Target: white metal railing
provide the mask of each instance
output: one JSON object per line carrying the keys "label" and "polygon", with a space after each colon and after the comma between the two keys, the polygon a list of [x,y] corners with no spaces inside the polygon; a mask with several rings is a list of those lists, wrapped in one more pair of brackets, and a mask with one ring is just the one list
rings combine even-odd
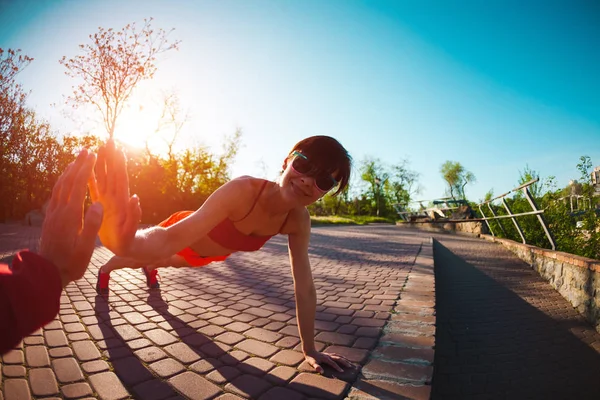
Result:
{"label": "white metal railing", "polygon": [[[556,250],[555,241],[543,216],[544,210],[540,210],[537,205],[528,188],[531,185],[537,182],[540,178],[537,178],[523,184],[522,185],[492,199],[483,202],[477,205],[482,216],[484,217],[479,220],[484,220],[492,236],[496,236],[491,226],[488,221],[490,220],[510,218],[514,224],[517,231],[522,239],[522,243],[526,244],[526,239],[520,226],[516,218],[518,217],[529,215],[535,215],[543,229],[548,239],[553,250]],[[519,191],[522,191],[525,197],[528,201],[533,211],[528,212],[513,214],[505,198],[508,194]],[[491,206],[491,202],[500,199],[507,212],[507,215],[497,215]],[[487,205],[493,217],[487,217],[482,209],[482,205]],[[498,220],[498,225],[506,236],[506,232],[502,224]]]}

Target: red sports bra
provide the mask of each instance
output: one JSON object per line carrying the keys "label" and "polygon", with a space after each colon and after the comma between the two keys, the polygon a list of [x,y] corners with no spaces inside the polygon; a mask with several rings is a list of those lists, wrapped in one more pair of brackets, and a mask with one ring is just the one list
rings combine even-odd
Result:
{"label": "red sports bra", "polygon": [[[208,237],[215,242],[225,248],[235,251],[256,251],[263,247],[266,242],[275,235],[260,236],[254,235],[247,235],[241,232],[235,227],[234,222],[240,222],[250,215],[257,203],[268,182],[265,180],[251,208],[245,216],[239,220],[233,221],[228,218],[226,218],[217,225],[208,233]],[[279,233],[287,221],[289,214],[288,214],[278,232]]]}

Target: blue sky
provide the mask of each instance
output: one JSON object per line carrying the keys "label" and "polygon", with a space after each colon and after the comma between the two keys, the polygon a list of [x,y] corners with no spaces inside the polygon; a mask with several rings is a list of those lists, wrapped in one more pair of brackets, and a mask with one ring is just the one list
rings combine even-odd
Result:
{"label": "blue sky", "polygon": [[[165,54],[153,83],[142,87],[140,93],[152,93],[160,88],[175,88],[191,117],[178,143],[182,146],[204,143],[218,151],[224,136],[241,127],[243,144],[232,171],[234,176],[248,174],[274,179],[289,148],[299,139],[319,133],[337,137],[353,156],[357,164],[368,155],[393,165],[406,158],[419,174],[423,192],[416,198],[431,199],[443,196],[445,187],[438,169],[447,160],[459,161],[478,178],[465,192],[471,200],[481,199],[490,188],[498,195],[517,186],[520,171],[527,165],[545,177],[555,175],[560,187],[580,176],[576,168],[580,155],[590,155],[595,165],[600,165],[600,5],[595,1],[345,1],[12,1],[0,0],[0,47],[20,48],[36,60],[18,77],[25,88],[32,91],[28,103],[60,132],[72,129],[73,124],[60,113],[62,98],[76,82],[65,76],[59,58],[77,55],[77,47],[100,26],[119,29],[127,23],[154,16],[154,28],[175,29],[171,37],[182,41],[179,51]],[[128,126],[145,126],[130,113]],[[141,96],[133,101],[136,107],[152,96]]]}

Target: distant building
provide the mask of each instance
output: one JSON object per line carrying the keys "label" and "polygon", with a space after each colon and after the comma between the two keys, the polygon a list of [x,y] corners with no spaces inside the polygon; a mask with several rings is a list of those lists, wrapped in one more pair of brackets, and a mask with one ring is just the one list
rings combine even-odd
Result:
{"label": "distant building", "polygon": [[595,189],[595,191],[594,195],[596,196],[600,195],[600,166],[596,166],[598,167],[595,167],[591,174],[591,182]]}

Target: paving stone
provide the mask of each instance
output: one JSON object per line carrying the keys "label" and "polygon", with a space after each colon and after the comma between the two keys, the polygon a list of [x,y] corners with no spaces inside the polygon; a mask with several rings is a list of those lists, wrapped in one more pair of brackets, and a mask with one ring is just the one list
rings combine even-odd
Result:
{"label": "paving stone", "polygon": [[270,330],[271,331],[276,332],[280,330],[284,327],[286,326],[286,324],[282,322],[272,322],[264,326],[264,329]]}
{"label": "paving stone", "polygon": [[236,368],[229,366],[223,366],[216,369],[209,373],[206,377],[208,379],[216,384],[221,385],[232,381],[236,377],[240,375],[240,372]]}
{"label": "paving stone", "polygon": [[72,315],[61,315],[60,319],[65,325],[71,323],[79,323],[80,320],[78,316],[74,314],[70,314]]}
{"label": "paving stone", "polygon": [[58,386],[54,373],[51,368],[35,368],[29,370],[29,382],[32,394],[35,396],[45,396],[54,395],[59,393]]}
{"label": "paving stone", "polygon": [[[6,378],[18,378],[25,377],[26,375],[26,368],[20,365],[6,365],[2,367],[2,375],[0,375],[0,378],[2,377],[2,376]],[[0,380],[0,384],[1,383],[1,379]]]}
{"label": "paving stone", "polygon": [[224,327],[228,330],[240,333],[244,332],[252,328],[252,326],[246,323],[242,322],[234,322]]}
{"label": "paving stone", "polygon": [[297,369],[285,366],[279,366],[268,372],[270,373],[264,376],[266,380],[275,385],[280,385],[278,386],[284,385],[288,382],[297,374]]}
{"label": "paving stone", "polygon": [[305,358],[303,354],[299,352],[291,350],[282,350],[269,359],[276,364],[282,364],[290,366],[295,366],[301,363]]}
{"label": "paving stone", "polygon": [[129,341],[142,338],[143,337],[141,333],[134,327],[130,325],[122,325],[114,327],[116,334],[117,335],[125,341]]}
{"label": "paving stone", "polygon": [[73,355],[73,350],[69,347],[59,347],[55,348],[52,348],[48,349],[49,356],[53,358],[58,358],[69,357]]}
{"label": "paving stone", "polygon": [[132,356],[116,360],[112,362],[113,370],[121,380],[127,387],[131,387],[139,383],[149,380],[153,378],[152,374],[146,368],[137,358]]}
{"label": "paving stone", "polygon": [[271,322],[271,320],[263,317],[264,318],[258,318],[253,320],[249,322],[249,324],[255,327],[260,327],[258,328],[265,326]]}
{"label": "paving stone", "polygon": [[206,358],[208,359],[203,359],[191,365],[190,364],[190,369],[201,374],[205,374],[223,365],[223,363],[217,359],[211,358]]}
{"label": "paving stone", "polygon": [[229,393],[227,393],[216,398],[216,400],[243,400],[243,398]]}
{"label": "paving stone", "polygon": [[245,336],[239,334],[234,332],[226,332],[216,337],[215,340],[217,340],[224,343],[229,345],[233,345],[245,339]]}
{"label": "paving stone", "polygon": [[94,390],[102,400],[118,400],[128,398],[129,394],[117,376],[117,375],[112,372],[105,372],[89,376],[89,382]]}
{"label": "paving stone", "polygon": [[133,388],[133,392],[136,398],[147,400],[161,400],[169,398],[178,395],[171,387],[167,382],[157,379],[153,379],[148,381],[141,383]]}
{"label": "paving stone", "polygon": [[396,333],[387,333],[381,337],[380,342],[383,343],[389,343],[395,345],[409,347],[431,347],[435,345],[435,337],[419,336],[412,336],[404,334]]}
{"label": "paving stone", "polygon": [[376,359],[372,359],[362,368],[362,373],[366,379],[402,380],[405,382],[414,382],[418,384],[424,384],[431,381],[433,370],[433,366],[427,366],[401,363],[399,362],[388,362]]}
{"label": "paving stone", "polygon": [[275,344],[276,346],[284,348],[292,348],[298,344],[300,343],[300,339],[296,337],[290,336],[286,336],[281,339],[277,342]]}
{"label": "paving stone", "polygon": [[145,336],[154,343],[159,346],[165,346],[177,342],[177,338],[168,332],[162,329],[157,329],[145,332],[144,333]]}
{"label": "paving stone", "polygon": [[81,323],[77,322],[78,323],[68,323],[63,325],[65,332],[70,333],[84,332],[85,328]]}
{"label": "paving stone", "polygon": [[340,380],[328,378],[317,374],[301,373],[292,380],[288,386],[289,389],[301,392],[308,396],[324,398],[325,399],[338,399],[346,390],[349,385],[345,382]]}
{"label": "paving stone", "polygon": [[395,346],[382,346],[374,349],[373,355],[378,358],[385,360],[391,360],[409,362],[418,362],[433,363],[434,359],[434,350],[430,348],[410,348]]}
{"label": "paving stone", "polygon": [[211,337],[215,337],[219,335],[224,332],[226,330],[216,325],[210,325],[210,324],[198,329],[198,332],[204,335]]}
{"label": "paving stone", "polygon": [[56,320],[52,321],[44,326],[44,331],[59,329],[62,329],[63,327],[61,321]]}
{"label": "paving stone", "polygon": [[228,365],[236,365],[249,357],[250,357],[248,353],[238,350],[234,350],[219,357],[219,360],[223,362],[223,364]]}
{"label": "paving stone", "polygon": [[71,342],[79,341],[84,340],[90,339],[90,336],[85,332],[76,332],[78,333],[73,333],[68,335],[68,340]]}
{"label": "paving stone", "polygon": [[92,396],[93,392],[89,384],[84,382],[79,383],[75,383],[61,386],[61,391],[63,395],[66,399],[73,399],[80,398],[86,396]]}
{"label": "paving stone", "polygon": [[82,362],[89,361],[97,359],[101,357],[100,353],[92,341],[82,341],[71,344],[76,357]]}
{"label": "paving stone", "polygon": [[235,367],[244,373],[260,376],[263,375],[276,366],[271,362],[261,358],[256,357],[252,357],[245,360]]}
{"label": "paving stone", "polygon": [[180,374],[170,379],[169,378],[169,383],[176,389],[189,399],[194,400],[199,400],[210,399],[221,393],[221,389],[217,386],[195,373],[189,371]]}
{"label": "paving stone", "polygon": [[290,400],[303,400],[304,396],[297,392],[285,388],[279,387],[274,387],[267,391],[267,392],[260,396],[258,400],[279,400],[283,399]]}
{"label": "paving stone", "polygon": [[356,340],[352,347],[362,349],[372,349],[377,345],[378,341],[376,338],[371,338],[361,337]]}
{"label": "paving stone", "polygon": [[6,400],[30,400],[31,396],[28,381],[24,379],[7,379],[4,383],[4,395]]}
{"label": "paving stone", "polygon": [[244,332],[245,336],[264,342],[271,343],[275,342],[280,339],[281,339],[282,335],[265,329],[258,328],[254,328]]}
{"label": "paving stone", "polygon": [[98,360],[94,361],[90,361],[82,364],[81,367],[87,374],[92,374],[100,372],[108,371],[110,367],[108,363],[106,361],[102,360]]}
{"label": "paving stone", "polygon": [[52,367],[57,378],[59,382],[63,383],[67,383],[76,382],[84,379],[84,377],[78,362],[73,358],[63,358],[61,359],[57,359],[52,361]]}
{"label": "paving stone", "polygon": [[192,332],[192,333],[186,336],[185,335],[184,341],[187,345],[191,347],[198,348],[207,343],[213,342],[212,341],[212,340],[204,335],[200,333]]}
{"label": "paving stone", "polygon": [[368,380],[359,379],[348,394],[348,399],[359,400],[368,400],[391,399],[395,398],[402,399],[429,400],[431,395],[431,386],[427,385],[419,386],[388,381]]}
{"label": "paving stone", "polygon": [[237,344],[236,347],[251,354],[261,357],[269,357],[277,352],[278,348],[274,346],[267,343],[260,342],[252,339],[249,339]]}
{"label": "paving stone", "polygon": [[247,374],[245,374],[238,377],[231,382],[225,385],[225,389],[229,391],[233,392],[246,398],[255,399],[268,390],[272,387],[270,383],[266,380]]}
{"label": "paving stone", "polygon": [[127,342],[127,346],[133,351],[148,347],[153,345],[154,344],[147,339],[143,338],[140,339],[134,340],[132,340]]}
{"label": "paving stone", "polygon": [[315,340],[327,343],[344,346],[349,346],[353,344],[356,339],[354,336],[331,332],[321,332],[315,336]]}
{"label": "paving stone", "polygon": [[48,352],[46,347],[42,346],[28,346],[25,350],[25,354],[28,367],[46,367],[50,365],[50,361]]}
{"label": "paving stone", "polygon": [[173,359],[168,358],[163,360],[155,362],[148,366],[159,376],[163,378],[167,378],[175,375],[185,370],[185,366]]}
{"label": "paving stone", "polygon": [[142,314],[138,312],[131,312],[123,314],[122,313],[122,317],[127,320],[130,324],[135,325],[143,324],[148,322],[148,318],[146,317]]}
{"label": "paving stone", "polygon": [[24,354],[22,350],[12,350],[2,355],[2,361],[6,364],[24,364]]}
{"label": "paving stone", "polygon": [[30,336],[25,338],[24,337],[23,341],[25,345],[42,345],[44,344],[44,340],[43,337],[35,336]]}
{"label": "paving stone", "polygon": [[217,358],[228,352],[232,348],[225,344],[218,342],[208,342],[208,343],[200,347],[200,352],[212,358]]}
{"label": "paving stone", "polygon": [[93,339],[96,340],[109,339],[115,337],[114,331],[106,325],[102,323],[96,325],[92,325],[87,327],[88,330]]}
{"label": "paving stone", "polygon": [[180,342],[164,347],[165,351],[174,357],[175,359],[184,364],[189,364],[194,362],[200,359],[198,352],[191,348],[185,343]]}
{"label": "paving stone", "polygon": [[330,353],[334,353],[342,356],[354,363],[363,363],[368,357],[370,353],[366,350],[347,347],[341,346],[329,346],[323,351]]}

